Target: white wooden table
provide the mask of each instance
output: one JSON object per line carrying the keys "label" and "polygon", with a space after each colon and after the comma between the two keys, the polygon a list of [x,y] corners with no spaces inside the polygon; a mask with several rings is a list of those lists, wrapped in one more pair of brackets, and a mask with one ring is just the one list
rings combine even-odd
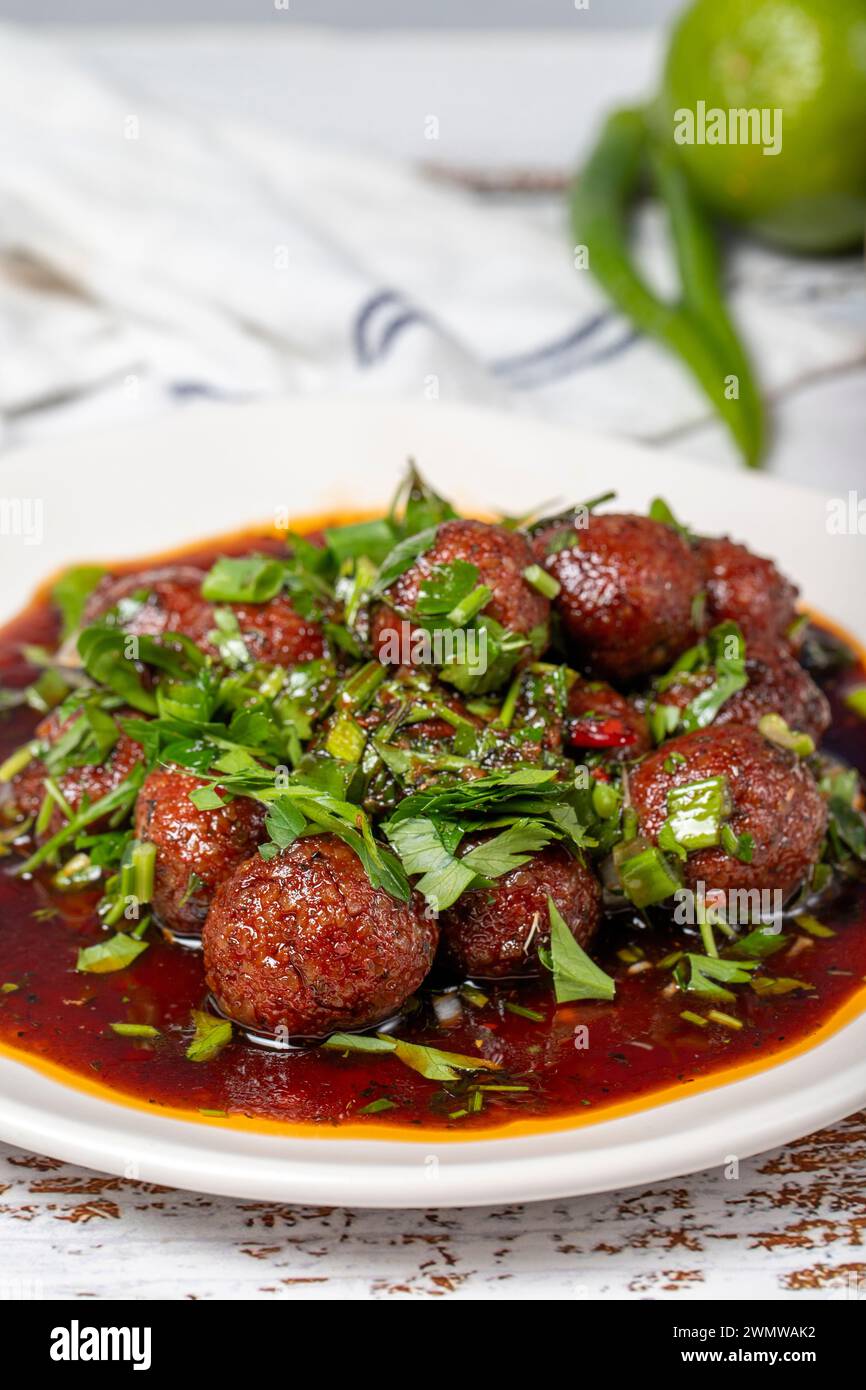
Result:
{"label": "white wooden table", "polygon": [[167,1299],[588,1299],[866,1299],[866,1111],[807,1139],[741,1163],[738,1180],[728,1179],[718,1170],[620,1192],[538,1204],[442,1211],[372,1211],[302,1207],[210,1197],[92,1173],[56,1160],[0,1146],[0,1297]]}

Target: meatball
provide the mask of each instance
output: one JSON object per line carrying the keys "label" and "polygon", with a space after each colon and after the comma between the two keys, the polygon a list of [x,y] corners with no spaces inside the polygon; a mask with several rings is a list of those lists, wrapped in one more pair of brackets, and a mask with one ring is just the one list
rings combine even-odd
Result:
{"label": "meatball", "polygon": [[264,604],[230,604],[236,616],[248,653],[253,661],[288,667],[322,657],[324,650],[324,636],[322,627],[315,621],[300,617],[286,594],[280,593]]}
{"label": "meatball", "polygon": [[649,751],[651,744],[646,718],[631,702],[604,682],[590,682],[577,678],[569,692],[565,735],[567,744],[573,749],[584,751],[598,751],[611,758],[636,758]]}
{"label": "meatball", "polygon": [[694,890],[699,881],[709,890],[779,890],[783,902],[802,882],[819,858],[827,820],[827,808],[810,771],[794,755],[767,741],[756,729],[733,724],[720,728],[709,727],[670,741],[639,764],[630,776],[630,796],[643,835],[655,842],[668,814],[668,791],[710,778],[725,777],[732,806],[727,820],[735,836],[749,834],[754,841],[751,862],[744,862],[720,846],[693,850],[681,866],[687,886]]}
{"label": "meatball", "polygon": [[329,834],[300,839],[268,861],[256,856],[243,863],[216,891],[202,934],[207,982],[221,1010],[240,1024],[269,1033],[284,1029],[291,1035],[321,1037],[343,1029],[362,1029],[392,1016],[421,983],[431,967],[438,938],[437,923],[426,916],[419,896],[407,904],[372,886],[358,857],[344,842]]}
{"label": "meatball", "polygon": [[482,612],[510,632],[531,638],[525,653],[526,660],[547,646],[550,609],[550,602],[525,579],[524,572],[534,561],[525,537],[502,527],[473,520],[452,520],[439,525],[433,545],[385,590],[387,602],[379,606],[373,614],[371,638],[374,648],[385,661],[384,636],[387,630],[399,629],[400,620],[411,615],[419,596],[420,587],[436,568],[461,560],[476,565],[479,583],[489,587],[493,594]]}
{"label": "meatball", "polygon": [[[755,647],[747,652],[746,665],[747,685],[727,699],[715,716],[714,726],[736,723],[756,727],[763,716],[769,713],[778,713],[792,729],[807,733],[817,742],[829,726],[831,719],[829,702],[811,677],[786,647],[778,645],[772,648]],[[711,686],[716,676],[711,670],[685,674],[657,697],[656,703],[684,708],[702,691]]]}
{"label": "meatball", "polygon": [[[132,608],[128,616],[122,613],[121,624],[125,631],[138,636],[159,636],[169,632],[176,632],[188,637],[211,656],[218,652],[209,639],[215,627],[214,606],[201,596],[201,587],[206,572],[189,565],[175,565],[102,580],[89,599],[85,612],[85,622],[91,622],[124,600],[133,601],[140,595],[142,601]],[[227,604],[236,615],[241,635],[252,660],[287,666],[321,657],[324,649],[323,631],[319,623],[300,617],[285,593],[281,593],[263,604]]]}
{"label": "meatball", "polygon": [[201,596],[201,587],[206,572],[191,565],[171,565],[102,579],[88,599],[84,614],[85,624],[91,623],[120,604],[120,624],[125,631],[137,636],[160,636],[167,632],[177,632],[198,643],[203,643],[214,624],[212,606]]}
{"label": "meatball", "polygon": [[758,556],[745,547],[726,538],[701,539],[697,545],[697,552],[704,570],[708,621],[710,626],[727,619],[735,621],[741,628],[747,639],[756,638],[771,642],[781,639],[796,617],[795,602],[799,591],[777,568],[771,560]]}
{"label": "meatball", "polygon": [[135,831],[137,838],[155,843],[157,851],[152,905],[158,920],[172,931],[189,934],[200,931],[216,888],[243,861],[250,857],[265,837],[266,807],[247,797],[234,798],[221,807],[200,811],[190,799],[190,791],[207,784],[197,777],[177,769],[156,769],[147,776],[136,800]]}
{"label": "meatball", "polygon": [[664,668],[697,639],[701,619],[699,597],[703,588],[703,568],[694,550],[675,529],[649,518],[627,514],[590,515],[580,530],[558,520],[536,528],[532,542],[536,558],[557,580],[561,589],[555,602],[565,634],[573,648],[575,663],[588,673],[619,683]]}
{"label": "meatball", "polygon": [[544,849],[524,864],[494,881],[491,886],[467,891],[441,917],[443,958],[464,976],[483,978],[539,976],[541,969],[537,946],[549,943],[550,930],[548,900],[550,896],[579,944],[585,947],[595,933],[600,917],[601,889],[591,870],[558,844]]}
{"label": "meatball", "polygon": [[[69,768],[54,779],[72,811],[78,811],[86,799],[90,806],[120,786],[143,759],[143,751],[140,745],[121,731],[116,742],[103,763],[87,763]],[[44,779],[49,773],[43,761],[37,756],[12,779],[6,806],[17,818],[37,816],[45,796]],[[52,746],[84,715],[79,709],[63,719],[55,710],[37,726],[36,737]],[[50,836],[60,830],[65,822],[59,806],[53,813],[45,836]],[[137,712],[126,709],[112,716],[117,724],[118,718],[142,718]],[[98,820],[91,823],[89,829],[94,832],[105,828],[106,821]]]}

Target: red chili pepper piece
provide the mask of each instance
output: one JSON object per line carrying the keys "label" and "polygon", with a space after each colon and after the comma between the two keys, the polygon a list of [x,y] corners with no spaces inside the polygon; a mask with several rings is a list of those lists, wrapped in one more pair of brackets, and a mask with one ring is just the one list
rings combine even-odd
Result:
{"label": "red chili pepper piece", "polygon": [[596,719],[591,717],[577,721],[569,728],[569,742],[576,747],[623,747],[635,742],[636,736],[634,731],[628,728],[622,719],[615,717]]}

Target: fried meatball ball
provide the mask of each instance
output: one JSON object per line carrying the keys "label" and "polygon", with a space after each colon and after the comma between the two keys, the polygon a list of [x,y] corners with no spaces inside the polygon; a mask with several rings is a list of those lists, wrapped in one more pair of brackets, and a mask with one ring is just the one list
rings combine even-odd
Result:
{"label": "fried meatball ball", "polygon": [[[747,685],[727,699],[712,721],[716,727],[732,723],[756,727],[763,716],[769,713],[778,713],[792,729],[809,734],[817,743],[831,723],[830,703],[815,682],[786,647],[778,645],[772,648],[755,647],[747,650],[746,663]],[[716,675],[710,670],[687,674],[658,695],[656,703],[683,709],[701,692],[713,684]]]}
{"label": "fried meatball ball", "polygon": [[250,857],[266,836],[265,825],[266,809],[261,803],[246,797],[233,798],[223,806],[201,811],[190,801],[190,792],[208,783],[186,771],[160,768],[151,772],[143,783],[136,802],[135,831],[137,838],[155,843],[157,847],[152,905],[158,920],[172,931],[187,933],[200,932],[216,887],[242,862]]}
{"label": "fried meatball ball", "polygon": [[317,622],[300,616],[285,593],[280,593],[266,603],[229,605],[235,613],[248,653],[253,661],[289,667],[322,657],[324,650],[324,636],[322,628]]}
{"label": "fried meatball ball", "polygon": [[746,547],[724,537],[703,539],[697,543],[697,553],[704,570],[704,583],[707,596],[707,618],[709,627],[727,619],[736,622],[748,640],[753,637],[772,643],[782,638],[796,617],[795,602],[799,591],[777,568],[772,561],[755,554]]}
{"label": "fried meatball ball", "polygon": [[577,678],[569,692],[565,735],[566,743],[573,750],[602,752],[606,757],[618,759],[638,757],[649,751],[651,744],[646,718],[631,702],[604,682],[591,682]]}
{"label": "fried meatball ball", "polygon": [[528,583],[523,571],[533,563],[533,557],[525,537],[504,527],[473,520],[452,520],[440,524],[433,545],[386,589],[386,602],[378,606],[372,617],[371,640],[381,659],[385,660],[384,633],[398,627],[401,619],[411,614],[418,599],[421,585],[436,568],[461,560],[474,564],[478,571],[478,583],[489,587],[493,595],[482,612],[510,632],[532,637],[532,645],[527,644],[526,659],[538,653],[547,645],[550,602]]}
{"label": "fried meatball ball", "polygon": [[810,770],[793,755],[767,740],[756,729],[733,724],[721,728],[709,727],[672,740],[644,759],[630,775],[630,796],[642,833],[654,843],[668,815],[667,797],[669,789],[716,777],[726,777],[731,801],[730,826],[735,835],[750,834],[754,843],[751,862],[743,862],[719,846],[692,851],[681,866],[687,886],[694,890],[700,880],[710,890],[780,890],[783,902],[803,881],[819,858],[827,820],[827,810]]}
{"label": "fried meatball ball", "polygon": [[557,580],[561,588],[555,603],[566,636],[573,649],[575,664],[588,673],[618,683],[664,668],[697,639],[700,604],[696,602],[703,589],[703,568],[691,545],[673,528],[641,515],[592,513],[579,529],[557,520],[536,529],[532,540],[536,560]]}
{"label": "fried meatball ball", "polygon": [[[104,762],[72,766],[54,779],[72,811],[78,811],[86,798],[90,806],[120,786],[143,759],[143,751],[140,745],[122,731]],[[48,770],[41,758],[36,757],[13,778],[7,793],[6,808],[11,817],[23,819],[38,814],[45,795],[44,782]],[[37,725],[34,736],[51,746],[82,717],[82,711],[76,711],[64,718],[54,711]],[[57,807],[53,813],[46,832],[46,838],[56,833],[65,824],[62,812]],[[115,724],[119,718],[141,718],[137,711],[126,709],[113,714]],[[95,832],[105,828],[105,820],[96,820],[87,828]]]}
{"label": "fried meatball ball", "polygon": [[494,881],[490,887],[466,891],[441,917],[443,958],[449,966],[472,978],[529,977],[542,974],[537,948],[550,942],[549,895],[579,944],[585,947],[594,935],[600,919],[601,889],[591,870],[560,845],[547,847],[522,865]]}
{"label": "fried meatball ball", "polygon": [[177,632],[201,644],[214,625],[212,607],[201,595],[201,586],[207,572],[191,565],[169,565],[162,567],[103,578],[90,595],[84,611],[84,624],[91,623],[116,606],[121,605],[120,624],[125,631],[138,636],[160,636],[167,632]]}
{"label": "fried meatball ball", "polygon": [[[89,599],[85,612],[85,622],[91,622],[119,603],[143,594],[143,599],[121,622],[124,631],[141,636],[160,636],[169,632],[176,632],[188,637],[209,655],[217,655],[217,650],[210,640],[210,633],[215,629],[214,606],[202,597],[200,588],[207,572],[189,565],[173,565],[102,580]],[[298,615],[287,595],[280,593],[265,603],[219,605],[230,607],[237,617],[240,632],[252,661],[288,666],[321,657],[325,648],[321,625]]]}
{"label": "fried meatball ball", "polygon": [[290,1035],[321,1037],[340,1030],[365,1028],[392,1016],[423,981],[432,963],[438,938],[437,923],[426,916],[419,896],[404,904],[371,884],[359,859],[347,845],[331,834],[301,838],[269,861],[256,856],[243,863],[217,890],[204,926],[203,943],[207,982],[222,1012],[242,1025],[267,1032],[286,1029]]}

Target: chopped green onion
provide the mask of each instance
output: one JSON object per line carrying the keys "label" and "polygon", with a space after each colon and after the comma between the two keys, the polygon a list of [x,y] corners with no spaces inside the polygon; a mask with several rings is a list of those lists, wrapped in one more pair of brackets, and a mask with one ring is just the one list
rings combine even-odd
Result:
{"label": "chopped green onion", "polygon": [[813,984],[789,977],[758,977],[752,979],[750,983],[753,990],[761,997],[767,996],[771,997],[784,995],[799,990],[814,990],[815,986]]}
{"label": "chopped green onion", "polygon": [[619,807],[621,798],[619,793],[611,784],[602,782],[596,780],[593,785],[592,796],[593,809],[600,819],[607,820],[615,815]]}
{"label": "chopped green onion", "polygon": [[734,1030],[741,1030],[744,1025],[740,1020],[722,1011],[714,1009],[710,1009],[707,1015],[708,1019],[728,1028]]}
{"label": "chopped green onion", "polygon": [[79,889],[100,880],[102,875],[101,867],[92,863],[89,855],[84,852],[79,852],[71,857],[52,877],[52,885],[60,891],[67,891]]}
{"label": "chopped green onion", "polygon": [[618,845],[614,855],[619,881],[625,896],[639,909],[664,901],[681,887],[681,881],[672,866],[656,846],[647,845],[632,853],[628,853],[641,841],[634,841],[629,845]]}
{"label": "chopped green onion", "polygon": [[537,1011],[516,1003],[509,1001],[505,1001],[504,1006],[506,1011],[516,1016],[535,1022],[539,1023],[544,1021],[545,1015]]}
{"label": "chopped green onion", "polygon": [[447,614],[448,621],[458,628],[466,626],[486,605],[493,595],[493,591],[486,585],[482,584],[476,587],[464,598],[459,601]]}
{"label": "chopped green onion", "polygon": [[193,1019],[195,1027],[195,1034],[186,1051],[186,1059],[198,1063],[212,1060],[232,1039],[232,1025],[230,1021],[213,1015],[203,1010],[193,1010]]}
{"label": "chopped green onion", "polygon": [[555,599],[559,594],[561,586],[554,576],[537,564],[532,564],[524,569],[523,576],[527,583],[543,596],[551,600]]}
{"label": "chopped green onion", "polygon": [[818,938],[829,938],[835,936],[836,933],[830,928],[824,925],[813,916],[809,914],[802,914],[794,919],[795,925],[813,937]]}
{"label": "chopped green onion", "polygon": [[685,1010],[680,1012],[680,1017],[686,1021],[698,1027],[705,1028],[708,1026],[707,1021],[704,1017],[689,1010]]}
{"label": "chopped green onion", "polygon": [[15,750],[0,766],[0,783],[6,783],[10,781],[32,761],[38,755],[42,745],[39,740],[33,740]]}
{"label": "chopped green onion", "polygon": [[159,1036],[159,1030],[151,1025],[123,1022],[113,1022],[109,1024],[113,1032],[121,1036],[128,1037],[154,1038]]}
{"label": "chopped green onion", "polygon": [[654,703],[648,715],[649,728],[655,744],[659,744],[676,731],[680,722],[680,712],[677,706]]}
{"label": "chopped green onion", "polygon": [[362,1034],[337,1033],[330,1036],[322,1042],[321,1046],[327,1049],[343,1052],[376,1053],[383,1054],[395,1052],[396,1045],[393,1039],[383,1036],[373,1036]]}
{"label": "chopped green onion", "polygon": [[474,986],[463,984],[459,990],[459,995],[476,1008],[483,1008],[489,1004],[489,996],[485,994]]}
{"label": "chopped green onion", "polygon": [[787,723],[779,714],[771,713],[762,716],[758,723],[759,732],[769,741],[794,753],[799,757],[808,757],[815,751],[814,739],[808,734],[790,729]]}
{"label": "chopped green onion", "polygon": [[722,775],[671,788],[667,792],[668,825],[674,838],[688,852],[717,845],[720,839],[721,823],[724,817],[730,813],[730,797],[727,779]]}
{"label": "chopped green onion", "polygon": [[342,707],[358,709],[368,704],[379,687],[387,677],[387,668],[378,661],[371,660],[358,669],[342,684],[335,697],[335,703]]}

